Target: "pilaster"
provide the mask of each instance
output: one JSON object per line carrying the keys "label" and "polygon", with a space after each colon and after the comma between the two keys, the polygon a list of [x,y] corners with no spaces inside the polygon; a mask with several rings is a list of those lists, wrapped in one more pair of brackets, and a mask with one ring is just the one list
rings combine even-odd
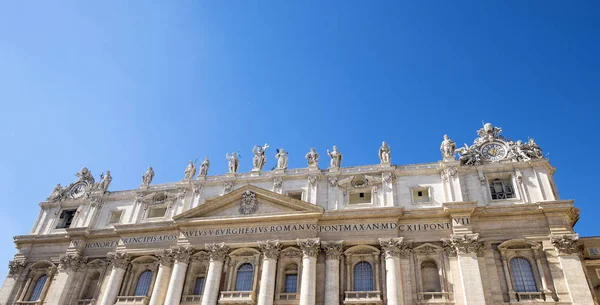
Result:
{"label": "pilaster", "polygon": [[551,236],[551,242],[555,247],[558,254],[559,263],[564,276],[564,280],[569,291],[570,302],[574,305],[594,304],[593,298],[591,292],[587,283],[580,255],[580,247],[578,240],[578,234],[572,233],[574,234],[567,234]]}

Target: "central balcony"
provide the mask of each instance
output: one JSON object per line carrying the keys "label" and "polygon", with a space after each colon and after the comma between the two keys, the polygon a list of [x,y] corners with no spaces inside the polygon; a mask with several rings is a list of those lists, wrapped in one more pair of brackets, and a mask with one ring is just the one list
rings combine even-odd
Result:
{"label": "central balcony", "polygon": [[243,305],[252,305],[256,304],[256,294],[252,291],[222,291],[220,295],[219,304],[238,305],[238,304]]}
{"label": "central balcony", "polygon": [[289,305],[298,304],[299,302],[299,294],[297,293],[276,293],[274,304]]}
{"label": "central balcony", "polygon": [[146,296],[118,296],[115,305],[148,305],[150,299]]}
{"label": "central balcony", "polygon": [[342,304],[348,305],[352,304],[369,305],[378,305],[382,304],[381,295],[381,291],[346,291],[344,300]]}
{"label": "central balcony", "polygon": [[195,305],[200,304],[202,299],[202,295],[183,295],[181,301],[180,305]]}
{"label": "central balcony", "polygon": [[449,301],[449,293],[447,292],[423,292],[418,294],[420,304],[439,303],[445,303]]}
{"label": "central balcony", "polygon": [[95,305],[95,299],[77,299],[71,304],[74,305]]}

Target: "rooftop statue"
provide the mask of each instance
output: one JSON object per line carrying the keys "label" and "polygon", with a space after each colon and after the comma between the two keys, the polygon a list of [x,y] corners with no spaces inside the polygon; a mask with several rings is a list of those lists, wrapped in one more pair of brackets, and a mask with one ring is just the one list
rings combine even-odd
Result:
{"label": "rooftop statue", "polygon": [[328,148],[327,151],[327,153],[330,157],[331,158],[330,163],[330,169],[339,169],[341,166],[342,158],[342,154],[338,151],[337,146],[334,145],[333,147],[333,151],[330,152]]}
{"label": "rooftop statue", "polygon": [[283,147],[282,149],[277,150],[277,154],[276,154],[275,158],[277,158],[277,163],[276,168],[279,169],[283,169],[283,170],[287,169],[288,165],[288,153],[284,151]]}
{"label": "rooftop statue", "polygon": [[454,155],[456,148],[456,143],[452,140],[450,139],[448,135],[444,135],[444,139],[441,144],[440,149],[441,152],[444,160],[454,160]]}
{"label": "rooftop statue", "polygon": [[315,150],[315,148],[311,148],[309,152],[306,154],[305,158],[307,159],[307,163],[309,167],[316,168],[318,168],[319,155]]}
{"label": "rooftop statue", "polygon": [[237,173],[239,166],[239,160],[236,153],[234,151],[230,157],[228,153],[226,153],[226,158],[228,161],[228,165],[229,173]]}
{"label": "rooftop statue", "polygon": [[265,155],[266,151],[270,146],[267,144],[263,145],[265,146],[257,146],[255,145],[252,151],[253,152],[255,156],[253,158],[253,170],[256,171],[261,171],[264,167],[266,164],[266,159]]}
{"label": "rooftop statue", "polygon": [[149,186],[153,179],[155,174],[152,167],[148,167],[147,171],[144,174],[142,178],[142,186],[145,187],[149,187]]}
{"label": "rooftop statue", "polygon": [[196,166],[192,160],[190,160],[184,172],[184,180],[192,180],[194,176],[196,173]]}
{"label": "rooftop statue", "polygon": [[208,174],[210,164],[208,156],[206,156],[204,160],[201,164],[200,167],[200,171],[199,176],[207,176]]}
{"label": "rooftop statue", "polygon": [[112,180],[112,175],[111,177],[110,171],[106,171],[106,173],[100,175],[101,179],[101,181],[98,185],[98,189],[102,190],[104,194],[105,193],[106,193],[110,184]]}
{"label": "rooftop statue", "polygon": [[380,163],[383,165],[390,165],[391,163],[391,152],[389,146],[388,147],[385,141],[381,143],[383,144],[382,145],[379,150],[379,155]]}

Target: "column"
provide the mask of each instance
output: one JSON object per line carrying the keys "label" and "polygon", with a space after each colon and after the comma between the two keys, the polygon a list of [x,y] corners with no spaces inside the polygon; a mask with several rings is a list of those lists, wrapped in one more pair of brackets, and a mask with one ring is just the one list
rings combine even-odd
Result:
{"label": "column", "polygon": [[259,247],[263,255],[261,279],[258,300],[258,305],[272,305],[274,300],[275,287],[276,269],[277,259],[281,246],[279,240],[267,241],[263,243],[259,242]]}
{"label": "column", "polygon": [[165,305],[179,305],[180,302],[187,269],[190,258],[193,253],[193,248],[190,246],[183,246],[178,248],[177,248],[172,251],[175,261],[171,277],[167,291],[165,299]]}
{"label": "column", "polygon": [[340,280],[339,276],[340,272],[340,259],[342,252],[342,247],[343,241],[333,241],[329,242],[323,242],[322,247],[326,255],[325,285],[325,300],[324,305],[339,305],[340,303],[339,297],[340,289]]}
{"label": "column", "polygon": [[209,251],[210,257],[210,261],[206,281],[204,293],[202,300],[201,305],[216,305],[219,295],[219,288],[223,266],[223,263],[227,254],[230,248],[224,244],[226,243],[221,243],[219,244],[208,244],[204,247]]}
{"label": "column", "polygon": [[462,299],[456,303],[467,305],[476,305],[485,304],[485,298],[480,270],[477,255],[483,250],[483,244],[479,239],[479,233],[474,233],[470,234],[455,234],[449,239],[443,240],[445,249],[449,254],[457,256],[458,269],[461,282],[462,294]]}
{"label": "column", "polygon": [[406,245],[403,244],[403,237],[398,238],[394,238],[380,239],[380,243],[381,247],[384,252],[386,275],[386,296],[388,305],[404,305],[400,267],[400,252],[406,249]]}
{"label": "column", "polygon": [[78,281],[81,274],[79,271],[83,269],[87,261],[88,260],[77,253],[70,253],[59,258],[59,270],[52,280],[53,285],[53,289],[49,291],[45,299],[46,304],[62,304],[67,303],[72,296],[73,290],[71,289],[56,289],[56,287],[71,287]]}
{"label": "column", "polygon": [[320,240],[318,237],[313,239],[298,239],[297,242],[303,253],[302,269],[301,290],[299,305],[315,305],[316,299],[316,266],[317,256],[320,249]]}
{"label": "column", "polygon": [[99,302],[98,305],[114,305],[116,301],[125,273],[127,267],[131,258],[130,255],[124,252],[117,252],[115,253],[109,253],[107,256],[108,260],[113,267],[104,293]]}
{"label": "column", "polygon": [[149,303],[149,305],[160,305],[164,304],[167,289],[170,279],[174,260],[172,251],[168,250],[160,250],[155,253],[155,255],[159,260],[160,265],[159,266],[158,272]]}
{"label": "column", "polygon": [[560,300],[563,301],[572,302],[573,305],[577,305],[594,304],[594,302],[587,282],[580,257],[578,238],[578,234],[566,234],[558,236],[552,236],[551,241],[557,250],[560,266],[564,275],[564,280],[568,289],[570,300]]}
{"label": "column", "polygon": [[9,304],[10,297],[15,293],[15,289],[22,285],[22,279],[21,274],[25,268],[26,262],[23,260],[10,260],[8,266],[9,270],[8,275],[5,280],[0,289],[0,304]]}

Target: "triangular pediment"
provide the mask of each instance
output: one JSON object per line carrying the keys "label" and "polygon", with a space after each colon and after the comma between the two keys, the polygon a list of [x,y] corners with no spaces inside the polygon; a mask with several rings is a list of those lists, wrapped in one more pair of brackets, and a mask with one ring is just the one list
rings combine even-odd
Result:
{"label": "triangular pediment", "polygon": [[251,185],[247,185],[225,195],[213,199],[207,200],[204,204],[180,214],[172,218],[177,221],[204,218],[254,217],[258,216],[275,215],[306,214],[323,213],[324,209],[322,207],[286,196]]}

